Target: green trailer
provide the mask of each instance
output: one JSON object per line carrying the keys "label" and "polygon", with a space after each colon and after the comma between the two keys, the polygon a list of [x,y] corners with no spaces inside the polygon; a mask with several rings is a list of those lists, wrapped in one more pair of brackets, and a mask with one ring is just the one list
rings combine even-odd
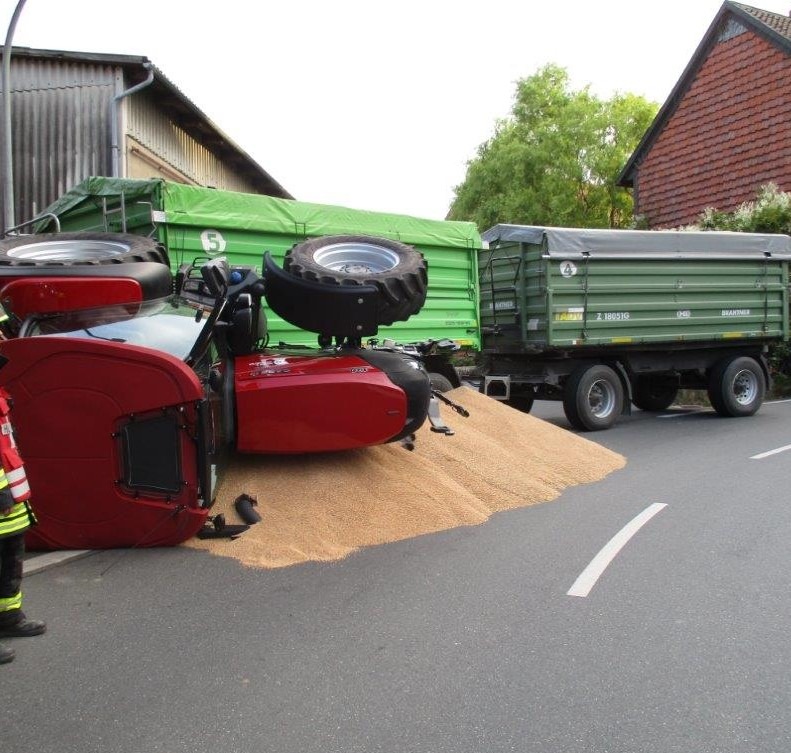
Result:
{"label": "green trailer", "polygon": [[[428,267],[427,300],[421,311],[403,322],[379,329],[377,338],[404,344],[434,340],[449,340],[464,348],[476,350],[480,348],[477,285],[477,255],[483,243],[474,223],[432,220],[197,187],[157,179],[145,181],[94,177],[74,187],[44,211],[36,230],[127,232],[154,237],[166,246],[174,269],[200,256],[225,256],[232,265],[253,267],[260,273],[265,250],[280,264],[289,248],[306,239],[330,235],[360,235],[382,237],[412,245],[425,256]],[[267,318],[270,342],[316,347],[316,334],[299,330],[267,309]],[[459,378],[445,355],[429,355],[425,361],[430,372],[443,375],[454,386],[459,386]]]}
{"label": "green trailer", "polygon": [[789,236],[716,232],[592,230],[508,225],[497,225],[484,233],[479,262],[481,334],[484,359],[483,392],[527,411],[536,399],[561,400],[571,425],[582,430],[608,429],[632,405],[645,410],[664,410],[672,404],[681,388],[706,391],[715,410],[723,416],[751,416],[761,406],[770,378],[766,355],[770,345],[789,338],[788,264],[791,257]]}

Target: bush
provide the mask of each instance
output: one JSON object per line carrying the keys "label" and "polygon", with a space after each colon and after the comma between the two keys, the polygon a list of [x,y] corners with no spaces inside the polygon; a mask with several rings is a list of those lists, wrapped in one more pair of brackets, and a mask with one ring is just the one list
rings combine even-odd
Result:
{"label": "bush", "polygon": [[772,182],[761,187],[755,201],[746,202],[733,212],[720,211],[715,208],[707,208],[700,216],[696,227],[703,230],[723,230],[730,231],[791,234],[791,194],[782,191]]}
{"label": "bush", "polygon": [[[791,234],[791,193],[782,192],[773,182],[760,187],[755,201],[746,202],[733,212],[726,212],[711,208],[706,209],[700,216],[694,229],[709,230],[724,230],[728,231]],[[770,347],[769,363],[774,383],[773,395],[780,396],[791,394],[791,346],[787,341]]]}

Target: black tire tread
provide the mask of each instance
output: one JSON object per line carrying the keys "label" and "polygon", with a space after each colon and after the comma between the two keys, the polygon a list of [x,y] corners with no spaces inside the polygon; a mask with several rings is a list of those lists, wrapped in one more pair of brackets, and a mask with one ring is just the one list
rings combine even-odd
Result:
{"label": "black tire tread", "polygon": [[[713,408],[719,415],[727,418],[751,416],[760,408],[765,396],[766,388],[766,383],[763,371],[759,363],[753,357],[735,355],[720,360],[711,371],[707,393]],[[727,371],[738,361],[745,361],[744,366],[751,366],[760,379],[762,387],[759,395],[752,407],[746,408],[729,404],[724,383]]]}
{"label": "black tire tread", "polygon": [[[412,247],[397,241],[369,236],[349,235],[317,237],[295,244],[286,254],[282,268],[290,274],[303,279],[329,285],[370,285],[376,287],[379,295],[378,316],[380,325],[390,325],[397,321],[403,321],[420,311],[425,301],[428,283],[427,264],[422,254]],[[326,245],[343,242],[367,242],[381,245],[398,254],[400,260],[394,269],[375,276],[336,272],[315,264],[312,255]]]}
{"label": "black tire tread", "polygon": [[447,392],[453,389],[453,385],[449,379],[445,375],[434,372],[428,372],[432,390],[435,390],[441,392]]}
{"label": "black tire tread", "polygon": [[641,410],[648,412],[656,412],[665,410],[672,405],[676,398],[678,393],[678,388],[671,386],[659,387],[651,384],[651,378],[647,376],[639,376],[634,379],[632,387],[632,403]]}
{"label": "black tire tread", "polygon": [[[565,415],[574,428],[584,431],[594,431],[608,429],[615,423],[623,407],[623,388],[619,379],[614,370],[603,364],[582,364],[573,371],[566,383],[564,390],[563,403]],[[588,415],[585,411],[580,409],[578,395],[580,383],[594,370],[603,370],[603,376],[610,372],[613,383],[617,387],[620,397],[620,403],[606,422]]]}
{"label": "black tire tread", "polygon": [[530,413],[534,404],[534,398],[523,395],[517,395],[519,396],[514,396],[505,401],[505,404],[514,409],[524,413]]}
{"label": "black tire tread", "polygon": [[[161,243],[145,236],[125,233],[110,233],[87,231],[42,234],[33,234],[25,236],[17,236],[0,240],[0,267],[53,267],[92,266],[142,262],[156,262],[169,265],[169,259],[167,251]],[[21,259],[9,255],[15,248],[53,241],[87,241],[121,242],[129,246],[129,252],[107,257],[88,260],[65,260],[61,261]]]}

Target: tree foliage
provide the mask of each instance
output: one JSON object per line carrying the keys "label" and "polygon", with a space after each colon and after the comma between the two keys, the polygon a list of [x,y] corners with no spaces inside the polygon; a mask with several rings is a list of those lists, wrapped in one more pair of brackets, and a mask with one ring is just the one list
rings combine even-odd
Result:
{"label": "tree foliage", "polygon": [[469,162],[464,182],[456,188],[449,219],[474,220],[482,230],[498,223],[591,227],[623,227],[631,221],[633,200],[627,190],[616,185],[617,177],[656,114],[657,105],[633,94],[617,94],[607,101],[591,95],[588,86],[579,91],[571,91],[567,71],[550,63],[530,77],[518,81],[511,116],[496,123],[494,136],[478,147],[476,157]]}

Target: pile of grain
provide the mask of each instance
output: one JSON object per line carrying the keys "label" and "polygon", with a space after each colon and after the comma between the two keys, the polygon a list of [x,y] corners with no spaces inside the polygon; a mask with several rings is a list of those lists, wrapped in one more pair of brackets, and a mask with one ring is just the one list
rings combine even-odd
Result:
{"label": "pile of grain", "polygon": [[590,441],[462,387],[447,395],[470,410],[470,418],[463,418],[443,405],[442,416],[457,433],[450,437],[431,432],[427,426],[420,430],[413,453],[396,444],[339,453],[299,456],[236,456],[222,481],[213,514],[223,513],[229,523],[240,522],[232,503],[243,492],[257,497],[261,521],[236,540],[190,540],[186,545],[237,559],[252,567],[277,568],[301,562],[338,560],[358,549],[464,525],[480,525],[494,512],[551,500],[570,486],[599,480],[626,463],[623,457]]}

